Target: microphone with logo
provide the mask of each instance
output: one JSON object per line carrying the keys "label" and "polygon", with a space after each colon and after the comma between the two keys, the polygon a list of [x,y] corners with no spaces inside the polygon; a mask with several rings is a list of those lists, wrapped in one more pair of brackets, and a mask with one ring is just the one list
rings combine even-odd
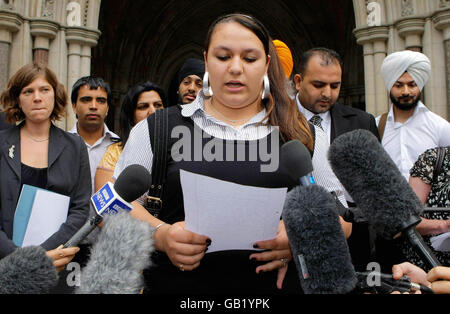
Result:
{"label": "microphone with logo", "polygon": [[431,268],[441,265],[415,228],[421,221],[419,215],[423,209],[423,205],[400,172],[395,164],[373,134],[366,130],[355,130],[337,138],[330,147],[329,158],[333,171],[360,208],[377,234],[386,240],[391,240],[400,234],[410,242],[415,250]]}
{"label": "microphone with logo", "polygon": [[144,194],[149,189],[151,182],[151,175],[145,167],[137,165],[131,165],[124,169],[115,182],[114,185],[109,182],[103,186],[100,190],[91,197],[91,202],[97,214],[90,218],[80,230],[70,239],[64,244],[64,248],[72,247],[76,246],[92,232],[103,220],[103,216],[117,213],[121,211],[130,212],[133,208],[130,202],[134,201]]}
{"label": "microphone with logo", "polygon": [[299,182],[300,185],[305,186],[311,185],[316,183],[313,176],[312,177],[313,167],[310,153],[304,144],[297,140],[292,140],[282,145],[280,152],[281,167],[281,171],[286,174],[290,176],[295,182]]}

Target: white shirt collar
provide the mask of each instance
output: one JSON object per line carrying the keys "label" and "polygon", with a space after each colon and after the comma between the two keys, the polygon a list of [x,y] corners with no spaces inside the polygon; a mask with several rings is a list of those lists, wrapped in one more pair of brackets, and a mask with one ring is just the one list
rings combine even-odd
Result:
{"label": "white shirt collar", "polygon": [[[104,124],[104,128],[103,135],[97,142],[97,143],[92,146],[96,146],[99,142],[100,143],[107,138],[118,140],[121,138],[113,132],[109,130],[109,129],[106,124]],[[69,131],[67,132],[79,135],[78,130],[78,123],[76,123],[73,128]]]}
{"label": "white shirt collar", "polygon": [[[428,112],[430,110],[420,101],[419,101],[417,106],[414,111],[413,115],[404,123],[406,123],[418,115],[422,113]],[[388,115],[387,119],[393,122],[395,121],[394,118],[394,116],[393,105],[391,105]]]}
{"label": "white shirt collar", "polygon": [[[182,105],[182,109],[181,113],[183,117],[190,117],[194,116],[194,114],[198,113],[203,116],[216,123],[228,126],[230,125],[213,117],[205,112],[204,105],[204,98],[203,91],[200,91],[198,94],[196,99],[191,104]],[[254,116],[247,122],[242,126],[238,128],[241,128],[253,124],[262,123],[266,117],[267,113],[266,109],[264,109]]]}
{"label": "white shirt collar", "polygon": [[[316,114],[305,108],[301,103],[299,99],[299,95],[297,92],[296,99],[297,105],[300,111],[305,117],[309,122],[311,118],[316,115]],[[330,111],[326,111],[328,112],[318,114],[322,119],[325,124],[329,124],[331,120],[331,116]]]}

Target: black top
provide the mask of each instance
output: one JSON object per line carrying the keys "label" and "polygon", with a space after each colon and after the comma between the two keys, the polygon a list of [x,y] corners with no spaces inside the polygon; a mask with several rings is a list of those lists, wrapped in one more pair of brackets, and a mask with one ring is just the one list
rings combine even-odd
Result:
{"label": "black top", "polygon": [[21,164],[21,171],[22,187],[24,184],[36,187],[43,189],[45,189],[47,185],[47,168],[43,168],[41,169],[31,167],[22,163]]}
{"label": "black top", "polygon": [[[183,193],[180,181],[180,169],[226,181],[251,186],[269,188],[293,187],[297,184],[286,175],[281,173],[279,168],[273,172],[261,172],[261,166],[271,162],[263,162],[261,156],[250,158],[264,144],[263,150],[271,152],[271,136],[255,141],[227,141],[211,137],[203,138],[202,130],[197,127],[190,118],[185,118],[181,115],[180,107],[169,107],[169,135],[175,126],[183,126],[190,131],[190,139],[184,141],[185,146],[181,146],[178,138],[170,138],[168,148],[170,152],[173,145],[177,142],[177,151],[169,154],[167,177],[163,192],[163,207],[159,218],[168,223],[184,221]],[[249,256],[256,251],[225,251],[207,254],[203,259],[199,268],[191,272],[182,272],[172,264],[165,253],[157,252],[153,255],[153,267],[145,273],[147,289],[145,293],[158,294],[176,293],[181,294],[216,294],[220,293],[247,294],[254,294],[301,293],[299,278],[293,263],[289,263],[289,271],[284,283],[285,290],[278,291],[276,287],[277,271],[257,275],[255,271],[258,265],[265,264],[249,260]],[[204,154],[197,151],[200,146],[203,150],[223,157],[223,161],[207,161]],[[172,154],[183,153],[183,149],[190,149],[190,158],[185,158],[180,161],[174,161]],[[154,136],[154,117],[150,116],[148,120],[150,133]],[[242,154],[246,158],[238,158],[238,154]],[[241,217],[246,220],[252,217]],[[197,150],[194,149],[197,141]]]}
{"label": "black top", "polygon": [[40,245],[47,250],[53,250],[71,238],[77,230],[81,228],[89,217],[89,211],[91,191],[91,182],[89,166],[89,158],[86,145],[81,137],[64,131],[52,124],[50,128],[50,133],[48,151],[48,169],[42,171],[42,176],[37,176],[37,181],[24,178],[21,161],[21,155],[20,128],[25,124],[24,123],[9,129],[0,131],[0,259],[13,252],[17,247],[12,240],[13,236],[14,216],[21,190],[21,185],[25,183],[43,186],[47,190],[70,197],[70,203],[66,222],[62,224],[61,228]]}

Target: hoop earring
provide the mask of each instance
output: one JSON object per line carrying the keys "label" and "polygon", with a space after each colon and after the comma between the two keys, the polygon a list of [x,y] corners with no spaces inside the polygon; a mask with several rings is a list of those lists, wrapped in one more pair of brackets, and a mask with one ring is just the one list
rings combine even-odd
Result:
{"label": "hoop earring", "polygon": [[265,74],[264,77],[264,90],[262,96],[262,100],[266,100],[269,99],[270,93],[270,82],[267,74]]}
{"label": "hoop earring", "polygon": [[209,73],[207,72],[205,72],[203,80],[203,92],[204,96],[208,98],[213,96],[213,92],[211,87],[209,85]]}

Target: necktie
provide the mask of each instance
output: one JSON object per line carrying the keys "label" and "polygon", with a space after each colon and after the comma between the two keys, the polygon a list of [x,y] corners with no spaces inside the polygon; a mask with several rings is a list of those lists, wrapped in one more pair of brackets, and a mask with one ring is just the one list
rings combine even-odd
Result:
{"label": "necktie", "polygon": [[321,123],[323,119],[318,115],[314,115],[310,120],[311,123],[316,126],[323,130],[323,128],[321,124]]}

